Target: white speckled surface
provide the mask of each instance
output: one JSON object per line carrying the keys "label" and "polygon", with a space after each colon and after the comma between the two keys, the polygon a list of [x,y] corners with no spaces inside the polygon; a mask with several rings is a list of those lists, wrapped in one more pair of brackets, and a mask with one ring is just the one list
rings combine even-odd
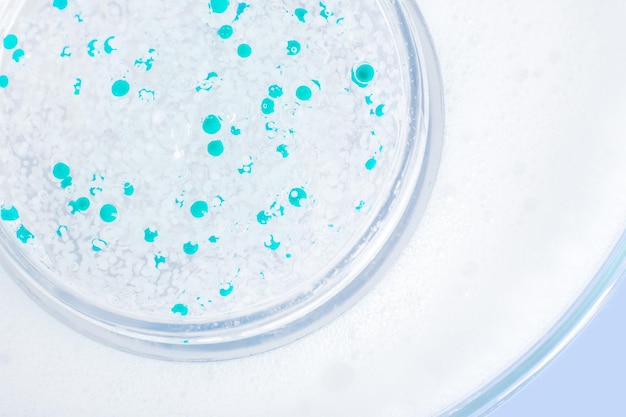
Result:
{"label": "white speckled surface", "polygon": [[252,358],[223,363],[195,364],[165,363],[132,356],[105,348],[71,331],[38,309],[7,276],[0,277],[0,416],[211,416],[240,417],[335,416],[410,417],[431,415],[469,394],[521,355],[556,320],[597,269],[624,228],[626,214],[626,184],[626,143],[623,138],[626,102],[621,21],[626,17],[623,1],[602,1],[591,3],[574,0],[511,2],[484,0],[470,2],[424,0],[420,4],[438,47],[446,90],[448,130],[440,177],[422,224],[401,258],[379,286],[352,310],[326,328],[288,347]]}

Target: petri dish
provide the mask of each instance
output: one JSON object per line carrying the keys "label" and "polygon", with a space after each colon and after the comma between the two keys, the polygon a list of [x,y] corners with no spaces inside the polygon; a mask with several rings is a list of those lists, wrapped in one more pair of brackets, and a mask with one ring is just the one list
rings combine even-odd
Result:
{"label": "petri dish", "polygon": [[[7,279],[0,279],[0,334],[0,370],[4,409],[17,415],[28,409],[30,415],[154,415],[293,416],[483,416],[547,363],[584,326],[623,271],[623,236],[626,208],[626,148],[622,132],[626,130],[626,78],[623,48],[625,8],[617,4],[606,7],[567,0],[508,3],[491,0],[472,1],[404,0],[383,3],[400,7],[404,16],[415,16],[413,28],[427,62],[434,62],[424,22],[428,24],[441,66],[446,106],[445,146],[430,199],[417,228],[384,276],[350,309],[308,336],[274,350],[238,360],[191,363],[154,361],[108,349],[66,329],[34,305]],[[324,25],[321,5],[305,3],[310,21]],[[437,81],[429,79],[430,120],[433,121]],[[341,1],[322,2],[332,12]],[[145,343],[137,342],[130,350],[145,350]],[[250,40],[251,50],[250,60],[257,50]]]}
{"label": "petri dish", "polygon": [[414,231],[425,208],[435,179],[442,147],[443,109],[438,65],[423,22],[416,9],[394,2],[310,2],[237,2],[225,0],[171,2],[166,0],[101,2],[59,0],[43,2],[25,0],[3,5],[0,32],[4,40],[0,63],[3,85],[0,91],[0,195],[2,215],[0,238],[2,263],[37,302],[72,327],[108,345],[147,356],[179,360],[219,360],[247,356],[280,346],[315,330],[345,311],[374,285]]}

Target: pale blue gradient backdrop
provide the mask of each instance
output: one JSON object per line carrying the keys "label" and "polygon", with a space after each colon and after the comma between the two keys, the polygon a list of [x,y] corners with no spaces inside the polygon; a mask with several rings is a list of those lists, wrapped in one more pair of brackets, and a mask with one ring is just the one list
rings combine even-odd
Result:
{"label": "pale blue gradient backdrop", "polygon": [[622,282],[614,291],[598,314],[576,339],[541,373],[515,396],[498,409],[491,413],[489,417],[615,417],[626,416],[626,283]]}

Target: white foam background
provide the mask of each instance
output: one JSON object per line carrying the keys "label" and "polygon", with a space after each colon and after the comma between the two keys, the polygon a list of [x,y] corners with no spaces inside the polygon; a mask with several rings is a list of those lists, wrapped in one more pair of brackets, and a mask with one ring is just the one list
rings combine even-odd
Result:
{"label": "white foam background", "polygon": [[466,396],[506,368],[540,338],[574,300],[603,261],[623,229],[626,218],[626,116],[626,48],[624,44],[626,9],[624,2],[567,0],[512,2],[494,0],[424,0],[419,3],[433,34],[441,60],[447,106],[447,134],[440,175],[422,224],[396,264],[376,289],[345,315],[317,333],[287,347],[251,358],[221,363],[192,364],[160,362],[123,353],[102,346],[74,332],[46,314],[24,295],[4,272],[0,278],[0,416],[215,416],[230,417],[345,416],[410,417],[431,415]]}

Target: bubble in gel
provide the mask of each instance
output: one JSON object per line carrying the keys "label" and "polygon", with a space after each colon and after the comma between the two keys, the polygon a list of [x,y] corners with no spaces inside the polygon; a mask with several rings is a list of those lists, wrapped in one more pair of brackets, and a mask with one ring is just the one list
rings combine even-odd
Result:
{"label": "bubble in gel", "polygon": [[3,207],[0,211],[0,216],[1,220],[6,221],[14,221],[19,219],[19,214],[18,210],[14,207],[11,207],[7,208]]}
{"label": "bubble in gel", "polygon": [[187,316],[189,311],[188,306],[181,304],[176,304],[171,308],[172,313],[181,315],[182,316]]}
{"label": "bubble in gel", "polygon": [[212,115],[207,116],[204,121],[203,124],[203,128],[204,132],[208,134],[213,135],[217,133],[221,130],[221,122],[219,118],[215,115],[210,114]]}
{"label": "bubble in gel", "polygon": [[238,55],[242,58],[246,58],[250,57],[252,53],[252,49],[249,45],[244,43],[244,44],[239,45],[237,51]]}
{"label": "bubble in gel", "polygon": [[301,50],[301,46],[299,42],[294,40],[290,40],[289,42],[288,40],[287,50],[287,54],[291,56],[294,56],[298,54]]}
{"label": "bubble in gel", "polygon": [[306,101],[310,100],[312,96],[312,91],[309,87],[305,86],[300,86],[296,91],[296,96],[299,100]]}
{"label": "bubble in gel", "polygon": [[271,85],[268,90],[269,96],[275,99],[280,98],[283,94],[283,88],[278,85]]}
{"label": "bubble in gel", "polygon": [[262,108],[262,112],[266,115],[268,115],[274,112],[275,106],[274,102],[271,98],[267,98],[263,100],[261,108]]}
{"label": "bubble in gel", "polygon": [[192,205],[190,210],[193,217],[198,218],[202,218],[208,213],[209,209],[208,203],[204,201],[197,201]]}
{"label": "bubble in gel", "polygon": [[131,183],[127,182],[126,182],[123,187],[124,189],[124,193],[125,195],[130,197],[130,196],[134,195],[135,191],[135,189],[133,185]]}
{"label": "bubble in gel", "polygon": [[71,209],[71,214],[75,214],[80,212],[84,212],[88,210],[91,204],[89,199],[85,197],[81,197],[74,201],[72,201],[68,204]]}
{"label": "bubble in gel", "polygon": [[60,180],[64,180],[66,178],[70,176],[71,171],[70,167],[67,164],[60,162],[53,167],[53,176],[58,179]]}
{"label": "bubble in gel", "polygon": [[223,39],[228,39],[233,35],[234,31],[232,26],[228,25],[223,25],[218,31],[218,36]]}
{"label": "bubble in gel", "polygon": [[106,204],[101,208],[100,212],[100,216],[103,221],[107,223],[111,223],[115,221],[117,219],[118,215],[118,211],[116,207],[110,204]]}
{"label": "bubble in gel", "polygon": [[191,242],[188,242],[183,245],[183,251],[188,255],[193,255],[197,253],[199,249],[199,245]]}
{"label": "bubble in gel", "polygon": [[234,287],[230,282],[228,288],[222,289],[220,289],[220,294],[222,297],[226,297],[230,295],[233,292],[234,288]]}
{"label": "bubble in gel", "polygon": [[111,90],[112,94],[116,97],[121,97],[126,95],[130,91],[130,87],[129,83],[125,80],[120,79],[120,80],[115,81],[111,88]]}
{"label": "bubble in gel", "polygon": [[308,12],[306,9],[301,8],[297,8],[294,13],[300,22],[305,23],[306,23],[305,17]]}
{"label": "bubble in gel", "polygon": [[352,81],[358,86],[362,88],[366,88],[369,84],[375,77],[375,70],[373,66],[369,64],[362,64],[352,70]]}
{"label": "bubble in gel", "polygon": [[8,50],[14,49],[17,45],[18,44],[18,40],[17,36],[13,34],[9,34],[4,38],[3,43],[4,48]]}
{"label": "bubble in gel", "polygon": [[53,7],[54,7],[60,10],[64,10],[67,6],[68,5],[68,1],[66,0],[53,0]]}
{"label": "bubble in gel", "polygon": [[301,200],[305,199],[307,198],[307,194],[305,190],[301,188],[293,188],[289,194],[289,203],[295,207],[302,207]]}
{"label": "bubble in gel", "polygon": [[208,152],[211,156],[215,157],[219,157],[223,154],[225,149],[222,141],[221,140],[217,140],[209,143],[207,147]]}
{"label": "bubble in gel", "polygon": [[211,0],[210,3],[210,7],[213,12],[216,13],[220,14],[225,12],[229,6],[229,0]]}
{"label": "bubble in gel", "polygon": [[144,231],[144,240],[149,243],[154,243],[156,238],[160,235],[159,234],[157,230],[151,230],[150,228],[146,228]]}
{"label": "bubble in gel", "polygon": [[27,229],[26,229],[24,225],[21,225],[19,229],[17,230],[16,235],[19,240],[23,243],[26,244],[30,239],[34,239],[36,237]]}

